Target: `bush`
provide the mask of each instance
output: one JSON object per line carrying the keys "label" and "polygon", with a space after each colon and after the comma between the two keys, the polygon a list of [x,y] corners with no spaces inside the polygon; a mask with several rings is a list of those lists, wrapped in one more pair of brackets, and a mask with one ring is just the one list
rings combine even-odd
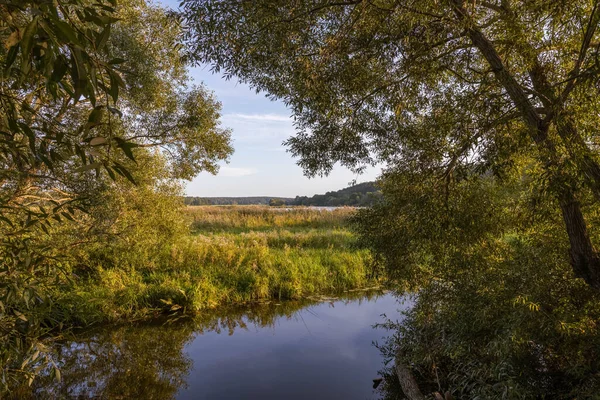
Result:
{"label": "bush", "polygon": [[[514,175],[502,179],[489,175],[472,174],[446,188],[435,184],[435,178],[417,180],[405,174],[392,175],[383,183],[385,203],[370,210],[361,210],[354,221],[362,243],[372,248],[379,263],[386,267],[399,286],[412,289],[416,294],[415,305],[400,323],[390,322],[388,326],[398,333],[383,349],[385,355],[392,358],[400,345],[407,364],[411,365],[424,393],[449,390],[456,398],[550,398],[555,399],[594,398],[600,388],[600,296],[581,279],[574,276],[568,257],[569,244],[556,205],[539,201],[540,182],[531,181],[523,169],[515,168]],[[598,224],[598,209],[587,205],[586,214],[592,217],[591,226]],[[393,381],[383,389],[390,398],[395,398]]]}

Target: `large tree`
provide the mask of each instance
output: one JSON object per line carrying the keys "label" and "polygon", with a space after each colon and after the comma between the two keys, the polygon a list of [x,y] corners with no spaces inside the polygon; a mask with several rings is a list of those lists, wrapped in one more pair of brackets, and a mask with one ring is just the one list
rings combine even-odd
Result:
{"label": "large tree", "polygon": [[[178,212],[172,199],[179,179],[190,179],[201,171],[217,172],[217,161],[226,159],[232,151],[229,130],[220,127],[220,104],[205,87],[191,86],[182,54],[180,25],[171,13],[144,0],[47,0],[8,0],[0,3],[0,234],[0,387],[10,384],[12,375],[27,371],[26,366],[39,364],[40,350],[31,338],[40,333],[40,327],[51,328],[62,325],[61,317],[52,305],[53,295],[65,289],[73,276],[73,259],[85,260],[74,256],[76,247],[94,240],[105,248],[112,246],[106,235],[129,238],[132,227],[144,227],[146,236],[167,236],[173,227],[157,227],[161,235],[147,228],[149,207],[153,207],[151,217],[158,218]],[[139,235],[130,239],[129,248],[141,240]]]}
{"label": "large tree", "polygon": [[438,175],[441,182],[450,182],[463,167],[500,174],[515,154],[528,154],[543,166],[535,176],[561,211],[569,239],[571,264],[576,275],[600,290],[600,259],[590,239],[581,206],[582,199],[589,194],[600,200],[600,169],[597,152],[597,131],[600,108],[598,92],[599,77],[600,5],[597,0],[566,2],[562,0],[355,0],[341,1],[319,0],[303,1],[185,0],[182,7],[191,59],[212,64],[215,70],[236,76],[288,104],[296,119],[297,134],[286,142],[308,175],[329,172],[336,162],[358,170],[367,163],[382,162],[423,174]]}

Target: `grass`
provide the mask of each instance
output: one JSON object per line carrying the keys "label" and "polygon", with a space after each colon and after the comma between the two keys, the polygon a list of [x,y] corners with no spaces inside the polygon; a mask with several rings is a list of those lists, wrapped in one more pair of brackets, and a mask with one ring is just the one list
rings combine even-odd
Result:
{"label": "grass", "polygon": [[192,228],[195,232],[202,233],[228,232],[235,233],[254,231],[269,231],[280,228],[290,231],[300,231],[311,228],[328,230],[345,228],[347,218],[355,212],[353,208],[340,208],[330,211],[307,208],[278,208],[259,206],[199,206],[197,207],[187,207],[186,213],[191,223]]}
{"label": "grass", "polygon": [[298,299],[317,294],[329,294],[369,286],[377,282],[371,275],[369,251],[357,247],[353,234],[348,229],[346,220],[354,211],[350,209],[323,211],[308,209],[285,209],[254,206],[200,206],[185,208],[185,215],[190,225],[190,233],[171,244],[163,246],[150,258],[136,254],[135,249],[115,257],[117,265],[96,265],[93,275],[78,281],[74,289],[60,294],[57,318],[82,324],[140,318],[166,311],[196,312],[224,305],[272,299]]}

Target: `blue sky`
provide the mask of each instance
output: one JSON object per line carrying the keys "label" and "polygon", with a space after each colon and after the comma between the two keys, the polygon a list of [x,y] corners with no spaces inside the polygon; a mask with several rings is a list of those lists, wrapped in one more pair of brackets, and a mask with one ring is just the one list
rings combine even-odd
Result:
{"label": "blue sky", "polygon": [[[360,182],[374,180],[379,172],[380,168],[370,168],[363,174],[358,176],[347,169],[340,166],[336,167],[328,177],[310,179],[303,176],[303,171],[281,143],[295,133],[290,112],[282,102],[269,100],[264,94],[257,94],[253,89],[233,79],[228,81],[210,71],[210,65],[199,68],[190,68],[190,75],[196,83],[202,83],[213,92],[222,104],[222,125],[232,129],[233,146],[235,150],[228,164],[223,163],[218,175],[214,176],[208,173],[202,173],[186,186],[186,194],[194,196],[272,196],[293,197],[297,195],[312,195],[346,187],[353,180]],[[178,1],[170,0],[162,0],[157,2],[172,8],[177,8]]]}

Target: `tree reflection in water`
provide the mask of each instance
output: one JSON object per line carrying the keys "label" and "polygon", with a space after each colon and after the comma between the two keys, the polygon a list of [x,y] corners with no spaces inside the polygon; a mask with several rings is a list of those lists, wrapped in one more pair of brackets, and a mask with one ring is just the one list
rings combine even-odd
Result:
{"label": "tree reflection in water", "polygon": [[[64,398],[125,399],[133,398],[148,399],[173,399],[179,391],[187,386],[187,379],[194,362],[185,352],[185,347],[199,335],[210,332],[232,335],[237,330],[246,330],[256,327],[273,327],[280,318],[301,318],[297,312],[328,300],[322,299],[300,301],[275,302],[225,308],[205,312],[193,317],[180,316],[105,328],[97,328],[77,335],[73,339],[57,342],[54,358],[60,369],[60,382],[48,374],[38,378],[27,392],[17,391],[19,398],[56,399]],[[347,292],[343,297],[329,300],[360,303],[378,298],[383,292]]]}

